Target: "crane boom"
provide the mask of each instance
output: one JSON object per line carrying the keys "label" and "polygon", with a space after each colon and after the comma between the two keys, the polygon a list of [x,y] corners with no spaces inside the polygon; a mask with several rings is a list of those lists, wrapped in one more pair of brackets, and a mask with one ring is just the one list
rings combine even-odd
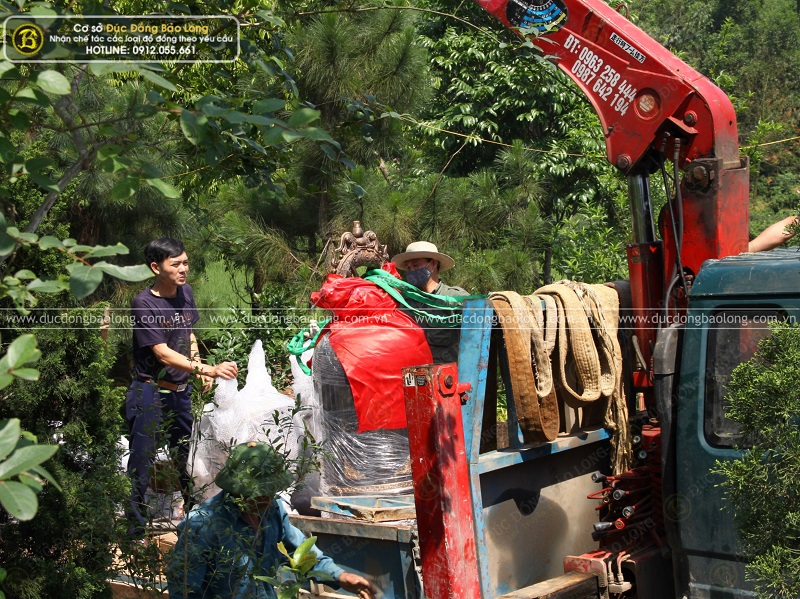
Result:
{"label": "crane boom", "polygon": [[[677,281],[691,280],[705,260],[746,252],[748,239],[749,167],[747,160],[740,157],[736,116],[728,96],[707,78],[689,66],[601,0],[475,0],[478,4],[506,25],[542,48],[548,59],[577,84],[595,108],[603,128],[608,160],[628,176],[634,241],[627,247],[636,333],[645,362],[649,362],[658,324],[664,322],[664,307],[675,301],[668,296]],[[662,220],[653,217],[649,178],[667,159],[683,171],[683,181]],[[647,386],[645,373],[640,370],[637,386]],[[663,243],[655,232],[658,225]]]}

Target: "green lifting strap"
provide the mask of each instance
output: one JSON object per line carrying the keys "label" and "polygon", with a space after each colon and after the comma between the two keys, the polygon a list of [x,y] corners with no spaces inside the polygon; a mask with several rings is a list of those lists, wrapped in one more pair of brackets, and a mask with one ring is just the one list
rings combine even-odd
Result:
{"label": "green lifting strap", "polygon": [[[308,349],[314,346],[321,332],[331,319],[327,319],[321,320],[318,324],[319,329],[313,337],[306,337],[307,332],[310,330],[310,326],[299,331],[288,343],[287,350],[291,354],[299,357]],[[298,359],[298,363],[302,371],[307,375],[311,375],[311,369],[306,366],[303,362]]]}
{"label": "green lifting strap", "polygon": [[[438,295],[424,292],[407,282],[399,279],[384,270],[378,269],[370,269],[364,274],[364,279],[374,283],[383,289],[400,304],[409,310],[418,315],[427,323],[454,328],[461,326],[461,314],[464,301],[468,299],[486,297],[481,295],[459,296]],[[433,314],[409,305],[407,298],[433,308],[450,312],[449,314]]]}

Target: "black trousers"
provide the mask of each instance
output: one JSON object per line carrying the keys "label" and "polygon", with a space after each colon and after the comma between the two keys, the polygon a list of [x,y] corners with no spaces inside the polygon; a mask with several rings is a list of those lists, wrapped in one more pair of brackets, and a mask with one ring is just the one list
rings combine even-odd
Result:
{"label": "black trousers", "polygon": [[191,410],[190,387],[180,392],[164,390],[151,383],[136,380],[130,385],[126,398],[126,415],[130,436],[130,451],[127,470],[131,483],[131,495],[127,513],[131,523],[131,533],[138,535],[144,534],[144,528],[147,521],[147,510],[145,496],[156,452],[166,439],[178,471],[181,490],[187,510],[191,502],[189,494],[191,478],[187,470],[193,419]]}

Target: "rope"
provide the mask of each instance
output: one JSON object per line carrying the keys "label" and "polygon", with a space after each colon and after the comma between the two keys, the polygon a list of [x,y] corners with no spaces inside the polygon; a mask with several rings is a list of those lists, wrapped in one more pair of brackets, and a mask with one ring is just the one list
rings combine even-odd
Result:
{"label": "rope", "polygon": [[[586,408],[597,405],[603,410],[603,425],[611,432],[612,466],[615,474],[629,469],[631,462],[630,432],[622,378],[623,358],[617,335],[619,317],[619,298],[615,288],[604,285],[590,285],[569,281],[561,281],[536,290],[534,294],[524,297],[509,291],[492,293],[489,297],[502,325],[508,363],[511,392],[519,421],[526,442],[554,440],[558,433],[559,423],[558,397],[572,408]],[[557,371],[558,383],[554,382],[553,368]],[[556,347],[558,359],[552,364]]]}
{"label": "rope", "polygon": [[[287,346],[287,350],[290,354],[298,357],[302,355],[305,351],[314,347],[321,332],[331,319],[327,318],[319,322],[312,320],[307,328],[300,330],[289,342]],[[303,372],[307,375],[311,375],[311,369],[300,360],[298,358],[297,362]]]}
{"label": "rope", "polygon": [[[552,377],[540,387],[535,376],[531,356],[532,332],[536,327],[536,320],[526,301],[516,292],[506,291],[491,294],[489,298],[499,318],[503,329],[510,384],[518,421],[526,442],[552,441],[557,437],[560,425],[560,418],[557,395],[552,385]],[[546,393],[542,393],[542,387],[550,386]]]}

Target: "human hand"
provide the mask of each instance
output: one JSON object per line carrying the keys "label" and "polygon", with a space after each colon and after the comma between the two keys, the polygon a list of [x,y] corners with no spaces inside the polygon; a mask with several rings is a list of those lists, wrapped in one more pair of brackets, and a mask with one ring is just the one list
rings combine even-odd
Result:
{"label": "human hand", "polygon": [[224,362],[214,366],[211,375],[213,377],[220,377],[227,380],[235,378],[238,374],[238,366],[233,362]]}
{"label": "human hand", "polygon": [[344,572],[339,576],[338,581],[342,588],[352,593],[356,594],[359,599],[374,599],[377,597],[378,589],[372,582],[363,577],[353,573],[348,572]]}

